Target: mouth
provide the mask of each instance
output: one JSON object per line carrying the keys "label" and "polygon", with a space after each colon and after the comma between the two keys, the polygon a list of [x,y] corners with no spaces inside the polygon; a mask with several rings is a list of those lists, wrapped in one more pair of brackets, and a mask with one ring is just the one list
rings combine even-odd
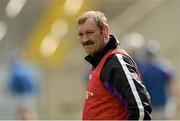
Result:
{"label": "mouth", "polygon": [[90,47],[94,45],[92,44],[87,44],[89,45],[84,45],[84,47]]}

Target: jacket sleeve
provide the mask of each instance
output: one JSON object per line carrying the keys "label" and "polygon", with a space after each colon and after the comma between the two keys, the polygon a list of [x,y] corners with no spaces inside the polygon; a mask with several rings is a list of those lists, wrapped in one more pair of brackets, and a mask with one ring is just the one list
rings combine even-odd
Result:
{"label": "jacket sleeve", "polygon": [[109,86],[112,87],[107,89],[120,100],[124,102],[126,109],[127,107],[128,115],[128,120],[149,120],[151,119],[151,115],[150,115],[152,110],[150,102],[150,98],[148,93],[145,87],[140,79],[139,75],[136,68],[134,61],[128,56],[120,54],[115,54],[108,58],[105,65],[104,66],[102,71],[100,77],[104,84],[107,84],[105,85],[106,87],[108,83],[108,88]]}

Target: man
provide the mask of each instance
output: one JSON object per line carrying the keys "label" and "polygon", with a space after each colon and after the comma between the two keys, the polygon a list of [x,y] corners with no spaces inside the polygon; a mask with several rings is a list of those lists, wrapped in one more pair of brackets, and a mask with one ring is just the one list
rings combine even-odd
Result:
{"label": "man", "polygon": [[13,99],[13,100],[17,101],[17,108],[19,118],[17,119],[25,120],[36,119],[37,117],[36,111],[35,108],[35,97],[38,90],[38,85],[36,75],[37,74],[34,68],[32,68],[30,64],[25,61],[26,60],[20,59],[20,54],[19,56],[18,53],[16,54],[10,58],[11,65],[10,68],[10,73],[7,88],[8,86],[8,89],[11,93],[14,98]]}
{"label": "man", "polygon": [[92,64],[92,71],[89,76],[89,79],[86,91],[86,98],[83,111],[83,120],[109,119],[110,120],[143,120],[145,119],[150,120],[151,118],[150,114],[152,109],[149,100],[149,96],[144,86],[140,80],[135,63],[128,55],[124,50],[119,47],[119,42],[114,36],[109,34],[109,27],[107,23],[106,18],[102,12],[96,11],[88,11],[81,16],[78,20],[77,24],[79,37],[85,50],[89,55],[84,58]]}
{"label": "man", "polygon": [[170,61],[162,57],[159,56],[160,46],[158,42],[154,40],[149,40],[151,41],[146,41],[146,42],[143,47],[144,54],[143,55],[142,59],[136,59],[136,62],[139,68],[139,71],[146,87],[151,97],[151,103],[153,108],[152,117],[153,120],[164,120],[171,119],[175,118],[176,108],[176,104],[175,100],[177,93],[177,83],[175,79],[175,71]]}

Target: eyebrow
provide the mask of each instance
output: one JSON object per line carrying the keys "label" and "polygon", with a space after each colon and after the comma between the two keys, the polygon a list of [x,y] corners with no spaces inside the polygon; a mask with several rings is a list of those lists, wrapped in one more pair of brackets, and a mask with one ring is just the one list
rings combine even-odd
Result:
{"label": "eyebrow", "polygon": [[78,35],[82,35],[83,33],[82,32],[78,32]]}

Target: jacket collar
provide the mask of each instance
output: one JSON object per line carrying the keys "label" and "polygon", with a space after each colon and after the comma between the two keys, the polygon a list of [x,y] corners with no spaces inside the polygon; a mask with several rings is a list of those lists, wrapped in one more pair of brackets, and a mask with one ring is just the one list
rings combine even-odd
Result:
{"label": "jacket collar", "polygon": [[95,54],[95,56],[87,55],[85,58],[85,60],[89,62],[90,64],[91,62],[91,64],[94,68],[98,65],[101,60],[105,55],[107,52],[118,47],[119,43],[119,41],[114,37],[116,36],[110,35],[109,41],[103,49],[103,50]]}

